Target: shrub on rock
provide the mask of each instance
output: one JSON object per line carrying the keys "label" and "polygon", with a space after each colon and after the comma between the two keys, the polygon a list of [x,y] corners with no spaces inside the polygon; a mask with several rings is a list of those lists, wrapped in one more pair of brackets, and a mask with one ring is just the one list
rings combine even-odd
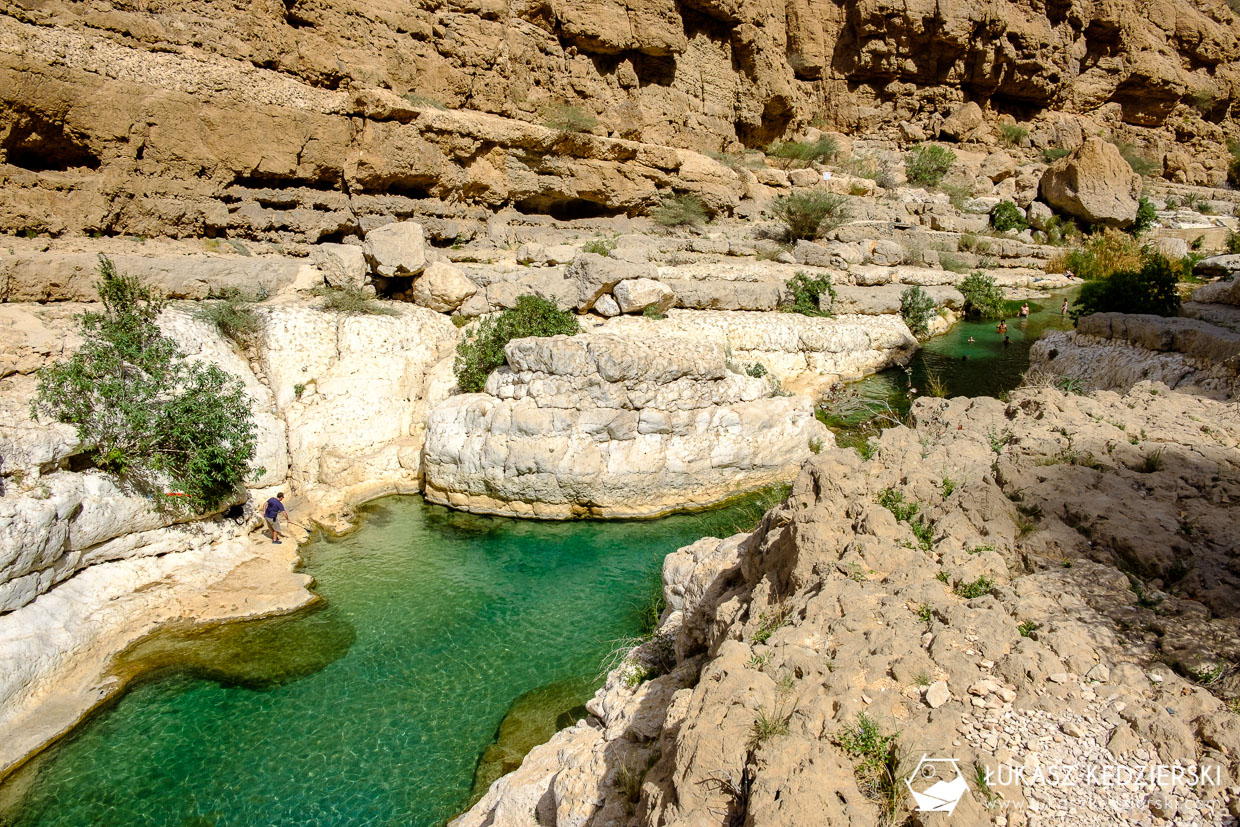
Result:
{"label": "shrub on rock", "polygon": [[915,146],[905,157],[906,177],[910,183],[917,186],[934,187],[941,181],[956,159],[955,153],[948,149],[933,144]]}
{"label": "shrub on rock", "polygon": [[533,295],[528,294],[518,297],[514,306],[495,316],[483,319],[475,330],[467,333],[458,344],[454,370],[460,389],[466,392],[482,391],[491,372],[506,362],[504,349],[510,340],[528,337],[546,337],[564,334],[575,335],[580,329],[576,317],[570,312],[560,310],[552,301]]}
{"label": "shrub on rock", "polygon": [[995,206],[990,215],[991,225],[1000,232],[1011,230],[1023,231],[1029,226],[1024,212],[1011,201],[1004,200]]}
{"label": "shrub on rock", "polygon": [[1085,284],[1074,304],[1073,318],[1100,312],[1111,312],[1168,316],[1177,315],[1182,304],[1176,287],[1182,267],[1158,252],[1146,255],[1140,268],[1115,271],[1107,278]]}
{"label": "shrub on rock", "polygon": [[1004,300],[1002,291],[994,278],[979,271],[974,271],[961,282],[957,287],[964,297],[964,314],[968,316],[985,319],[1002,318],[1004,314]]}
{"label": "shrub on rock", "polygon": [[787,236],[793,240],[800,239],[811,240],[846,223],[850,214],[845,197],[820,190],[807,191],[776,197],[771,204],[771,209],[779,220],[784,224]]}
{"label": "shrub on rock", "polygon": [[935,312],[936,308],[934,300],[919,286],[914,285],[905,289],[901,294],[901,316],[915,336],[921,337],[927,335],[929,331],[929,323]]}
{"label": "shrub on rock", "polygon": [[[786,312],[793,312],[808,316],[834,316],[834,306],[836,294],[830,275],[812,276],[800,271],[786,282],[785,286],[792,300],[779,308]],[[828,298],[827,307],[823,309],[821,300],[824,295]]]}
{"label": "shrub on rock", "polygon": [[696,226],[706,223],[708,218],[705,208],[700,198],[692,194],[681,194],[670,196],[664,199],[660,205],[652,211],[651,216],[658,224],[669,227],[678,226]]}
{"label": "shrub on rock", "polygon": [[[256,451],[256,436],[249,400],[240,381],[215,365],[189,361],[175,341],[161,333],[156,322],[166,303],[135,277],[118,273],[111,261],[101,255],[100,280],[96,285],[104,312],[85,312],[78,318],[83,345],[70,359],[41,369],[32,413],[75,425],[85,453],[100,470],[114,474],[155,499],[157,507],[199,513],[221,507],[235,494],[248,471]],[[181,492],[183,497],[167,497],[167,491]]]}

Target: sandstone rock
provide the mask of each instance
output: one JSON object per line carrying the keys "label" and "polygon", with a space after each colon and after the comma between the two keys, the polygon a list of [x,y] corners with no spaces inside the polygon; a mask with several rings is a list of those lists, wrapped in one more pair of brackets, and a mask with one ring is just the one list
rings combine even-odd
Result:
{"label": "sandstone rock", "polygon": [[364,285],[368,271],[366,260],[361,247],[350,245],[325,243],[317,245],[311,252],[311,260],[321,273],[327,284],[336,287],[350,286],[359,288]]}
{"label": "sandstone rock", "polygon": [[779,306],[783,292],[783,283],[772,282],[703,281],[682,279],[663,278],[659,280],[673,291],[677,298],[676,303],[678,307],[697,310],[734,310],[767,311],[774,310]]}
{"label": "sandstone rock", "polygon": [[1127,226],[1135,220],[1142,185],[1140,176],[1134,172],[1114,145],[1099,138],[1089,138],[1072,154],[1055,162],[1044,172],[1040,187],[1041,195],[1051,206],[1092,223],[1121,227]]}
{"label": "sandstone rock", "polygon": [[1017,163],[1007,152],[997,151],[988,155],[981,165],[980,174],[996,183],[1011,177],[1017,172]]}
{"label": "sandstone rock", "polygon": [[653,307],[657,313],[664,313],[675,304],[676,296],[667,286],[653,279],[641,278],[623,280],[616,284],[613,295],[621,313],[637,313]]}
{"label": "sandstone rock", "polygon": [[936,709],[944,705],[950,700],[952,696],[946,682],[940,680],[931,684],[926,691],[925,696],[925,701],[931,708]]}
{"label": "sandstone rock", "polygon": [[788,179],[792,186],[797,187],[813,187],[821,183],[822,180],[820,175],[815,169],[796,169],[788,172]]}
{"label": "sandstone rock", "polygon": [[963,142],[969,140],[975,136],[982,128],[984,124],[984,117],[980,106],[974,102],[969,102],[955,110],[942,124],[939,129],[939,136]]}
{"label": "sandstone rock", "polygon": [[627,279],[646,279],[657,280],[658,272],[653,264],[622,261],[590,253],[579,253],[565,272],[565,278],[577,290],[576,308],[583,312],[591,309],[599,297],[611,291],[621,282]]}
{"label": "sandstone rock", "polygon": [[1177,260],[1181,260],[1187,257],[1189,253],[1189,247],[1188,242],[1181,238],[1167,237],[1161,237],[1154,240],[1154,243],[1159,252],[1170,259]]}
{"label": "sandstone rock", "polygon": [[879,266],[894,266],[903,262],[904,250],[899,244],[889,240],[880,240],[861,245],[867,249],[867,257],[870,263]]}
{"label": "sandstone rock", "polygon": [[433,262],[426,267],[422,274],[414,282],[410,291],[413,299],[417,304],[437,312],[449,313],[460,307],[462,303],[479,291],[477,287],[459,267],[445,262]]}
{"label": "sandstone rock", "polygon": [[1198,261],[1194,267],[1194,274],[1203,277],[1210,277],[1230,279],[1234,285],[1236,275],[1240,273],[1240,254],[1228,253],[1209,257]]}
{"label": "sandstone rock", "polygon": [[1028,206],[1026,212],[1028,222],[1033,228],[1044,231],[1047,229],[1048,223],[1054,216],[1053,210],[1043,202],[1037,201],[1033,201]]}
{"label": "sandstone rock", "polygon": [[386,277],[418,275],[426,267],[427,261],[421,224],[410,221],[403,221],[380,226],[367,232],[363,248],[365,256],[375,274]]}
{"label": "sandstone rock", "polygon": [[780,187],[788,187],[790,182],[788,173],[782,170],[766,167],[761,167],[754,170],[754,174],[758,182],[767,186]]}
{"label": "sandstone rock", "polygon": [[593,310],[603,316],[608,318],[618,316],[622,312],[618,304],[611,294],[604,294],[595,302]]}

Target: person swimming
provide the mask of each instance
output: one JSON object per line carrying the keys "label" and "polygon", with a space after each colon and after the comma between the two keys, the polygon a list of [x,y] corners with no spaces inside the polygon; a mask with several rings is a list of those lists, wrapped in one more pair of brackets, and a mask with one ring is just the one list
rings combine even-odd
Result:
{"label": "person swimming", "polygon": [[969,342],[967,343],[974,343],[975,341],[974,337],[972,336],[970,336],[967,341]]}

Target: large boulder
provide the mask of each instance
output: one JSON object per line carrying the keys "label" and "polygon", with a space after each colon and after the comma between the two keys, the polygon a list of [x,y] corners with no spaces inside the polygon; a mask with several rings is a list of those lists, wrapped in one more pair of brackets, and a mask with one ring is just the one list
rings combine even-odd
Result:
{"label": "large boulder", "polygon": [[624,313],[642,312],[648,308],[653,308],[660,313],[664,313],[674,305],[676,297],[673,291],[661,282],[646,278],[624,280],[618,283],[612,292],[620,311]]}
{"label": "large boulder", "polygon": [[577,288],[576,308],[583,312],[592,309],[596,301],[604,294],[612,291],[618,283],[627,279],[657,279],[658,273],[657,268],[654,264],[623,261],[591,253],[583,252],[574,259],[565,272],[565,278]]}
{"label": "large boulder", "polygon": [[383,277],[419,275],[427,265],[422,227],[419,223],[406,221],[388,224],[374,229],[366,233],[363,251],[374,273]]}
{"label": "large boulder", "polygon": [[434,311],[449,313],[456,309],[478,291],[478,287],[467,277],[461,269],[452,264],[444,262],[432,262],[414,283],[411,289],[412,297],[415,303]]}
{"label": "large boulder", "polygon": [[1092,223],[1120,227],[1128,226],[1135,220],[1142,186],[1141,177],[1133,171],[1116,146],[1099,138],[1090,137],[1072,154],[1052,164],[1044,173],[1040,183],[1040,194],[1051,206]]}
{"label": "large boulder", "polygon": [[965,141],[975,136],[982,128],[984,121],[983,113],[979,105],[973,101],[965,104],[952,113],[942,124],[939,131],[940,137],[960,141]]}
{"label": "large boulder", "polygon": [[322,274],[327,283],[334,287],[363,286],[367,275],[367,265],[362,247],[331,243],[324,243],[312,248],[310,259]]}

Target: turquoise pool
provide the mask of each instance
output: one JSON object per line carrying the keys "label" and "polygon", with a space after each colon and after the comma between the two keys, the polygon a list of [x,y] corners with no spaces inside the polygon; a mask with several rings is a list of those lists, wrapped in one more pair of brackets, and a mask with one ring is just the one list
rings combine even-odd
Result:
{"label": "turquoise pool", "polygon": [[462,514],[426,504],[420,497],[389,497],[363,507],[361,528],[342,539],[318,539],[304,548],[305,566],[325,600],[321,607],[283,619],[227,625],[213,630],[158,636],[129,654],[126,667],[144,673],[117,701],[7,780],[0,792],[0,825],[430,825],[442,823],[468,805],[476,767],[515,700],[520,716],[551,702],[551,721],[593,693],[601,661],[616,639],[636,633],[655,570],[667,553],[706,534],[730,532],[739,523],[752,523],[752,506],[641,522],[542,523]]}

